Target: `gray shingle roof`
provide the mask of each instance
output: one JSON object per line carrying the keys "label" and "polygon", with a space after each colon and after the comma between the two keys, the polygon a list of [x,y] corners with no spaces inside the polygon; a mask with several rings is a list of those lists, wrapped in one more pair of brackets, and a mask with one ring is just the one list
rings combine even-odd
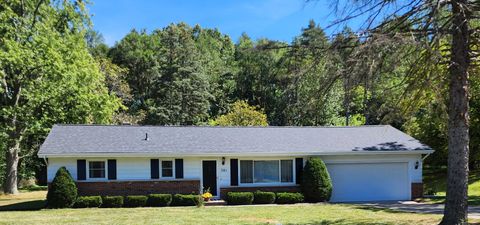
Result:
{"label": "gray shingle roof", "polygon": [[[336,127],[193,127],[157,126],[118,126],[96,125],[55,125],[40,149],[39,156],[105,154],[155,154],[196,155],[233,154],[237,153],[248,154],[269,154],[278,153],[282,154],[309,153],[315,154],[328,153],[346,153],[380,151],[406,151],[432,150],[427,146],[422,144],[417,140],[406,134],[388,125],[382,126]],[[148,140],[144,139],[148,132]]]}

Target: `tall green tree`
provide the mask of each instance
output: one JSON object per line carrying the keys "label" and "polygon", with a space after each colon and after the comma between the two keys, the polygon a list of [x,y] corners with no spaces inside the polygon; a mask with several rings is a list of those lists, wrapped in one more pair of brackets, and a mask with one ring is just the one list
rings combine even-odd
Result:
{"label": "tall green tree", "polygon": [[35,151],[30,142],[32,136],[44,137],[53,123],[108,123],[117,109],[121,106],[121,102],[114,95],[110,95],[104,84],[104,77],[100,71],[98,65],[89,53],[85,41],[85,32],[90,23],[83,1],[48,1],[44,0],[28,1],[12,0],[0,4],[0,131],[6,140],[5,145],[2,149],[6,162],[5,172],[4,193],[17,194],[18,172],[20,158],[31,156]]}
{"label": "tall green tree", "polygon": [[[421,65],[426,62],[437,61],[438,64],[449,63],[448,71],[444,75],[447,79],[449,84],[448,91],[449,95],[448,104],[448,156],[447,193],[444,214],[441,224],[468,224],[467,204],[469,147],[469,91],[470,87],[469,80],[469,71],[476,54],[472,54],[472,46],[478,45],[478,28],[470,26],[473,20],[477,19],[480,6],[478,1],[459,0],[443,1],[439,0],[429,1],[425,0],[405,1],[375,0],[373,1],[347,1],[349,5],[344,7],[347,15],[338,21],[343,21],[360,16],[365,16],[367,21],[365,29],[368,36],[379,33],[390,37],[394,36],[412,39],[418,43],[418,51],[423,52],[415,63]],[[419,81],[429,81],[423,69],[415,71]],[[379,22],[379,14],[384,20]]]}
{"label": "tall green tree", "polygon": [[246,101],[239,100],[232,104],[231,109],[227,114],[222,115],[218,116],[215,120],[212,120],[208,123],[213,126],[268,126],[267,117],[262,110],[257,107],[248,105]]}

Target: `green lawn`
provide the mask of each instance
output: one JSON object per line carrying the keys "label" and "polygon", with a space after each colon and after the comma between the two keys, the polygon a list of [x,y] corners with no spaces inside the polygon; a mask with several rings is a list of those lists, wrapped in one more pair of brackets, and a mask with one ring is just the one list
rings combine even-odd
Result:
{"label": "green lawn", "polygon": [[45,191],[38,191],[34,192],[24,193],[17,196],[0,196],[0,210],[27,210],[30,205],[32,210],[24,211],[0,211],[0,224],[132,224],[319,224],[360,225],[375,224],[379,225],[394,224],[436,224],[441,219],[440,215],[406,213],[362,207],[357,205],[335,204],[311,204],[268,206],[239,206],[217,207],[177,207],[155,208],[129,208],[107,209],[98,208],[84,209],[52,209],[34,210],[40,206],[45,197]]}
{"label": "green lawn", "polygon": [[[427,199],[422,199],[422,201],[438,203],[444,202],[446,193],[446,169],[436,169],[438,170],[424,169],[424,186],[425,190],[432,189],[436,191],[437,193],[435,198]],[[469,205],[480,205],[480,171],[471,171],[469,177],[469,188],[468,192],[469,196]]]}

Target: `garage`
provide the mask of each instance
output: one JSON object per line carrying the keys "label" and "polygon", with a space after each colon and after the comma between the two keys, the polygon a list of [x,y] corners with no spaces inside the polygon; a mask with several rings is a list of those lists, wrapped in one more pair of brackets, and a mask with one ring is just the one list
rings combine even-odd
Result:
{"label": "garage", "polygon": [[389,200],[406,200],[410,199],[410,183],[408,173],[408,163],[394,163],[390,162],[388,163],[331,163],[327,165],[332,180],[333,188],[331,201],[336,202],[343,202]]}

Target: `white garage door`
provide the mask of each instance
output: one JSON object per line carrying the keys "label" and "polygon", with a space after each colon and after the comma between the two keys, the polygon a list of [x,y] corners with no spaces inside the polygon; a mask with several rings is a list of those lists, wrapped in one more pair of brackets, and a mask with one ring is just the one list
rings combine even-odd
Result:
{"label": "white garage door", "polygon": [[361,201],[397,200],[408,200],[410,197],[410,185],[408,177],[408,163],[343,163],[339,164],[326,164],[332,180],[333,186],[333,191],[331,201],[336,202]]}

